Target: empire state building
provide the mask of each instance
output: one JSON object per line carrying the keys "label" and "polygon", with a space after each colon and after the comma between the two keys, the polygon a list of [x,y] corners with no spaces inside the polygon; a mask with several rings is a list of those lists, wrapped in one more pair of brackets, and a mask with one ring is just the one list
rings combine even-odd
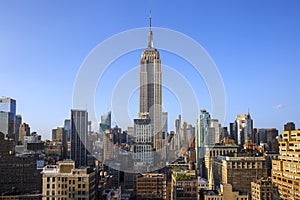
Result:
{"label": "empire state building", "polygon": [[153,36],[151,22],[151,15],[150,17],[150,28],[148,34],[148,46],[142,53],[140,63],[140,82],[139,105],[139,118],[150,118],[150,122],[153,126],[153,136],[154,148],[157,150],[161,149],[164,145],[164,134],[162,130],[162,84],[162,79],[161,64],[160,55],[157,49],[153,45]]}

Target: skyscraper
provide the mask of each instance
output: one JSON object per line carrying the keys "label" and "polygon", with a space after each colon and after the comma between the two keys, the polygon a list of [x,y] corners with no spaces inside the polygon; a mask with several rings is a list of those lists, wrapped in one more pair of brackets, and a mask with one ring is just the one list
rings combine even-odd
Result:
{"label": "skyscraper", "polygon": [[153,37],[151,21],[151,15],[150,18],[150,29],[148,33],[148,47],[143,51],[140,62],[140,83],[139,106],[139,118],[143,118],[144,115],[149,115],[150,119],[150,123],[153,125],[154,137],[154,147],[157,151],[164,147],[163,138],[162,111],[162,79],[161,64],[160,55],[157,49],[154,48],[153,43]]}
{"label": "skyscraper", "polygon": [[104,162],[108,162],[107,161],[112,159],[114,155],[114,146],[112,130],[110,129],[106,129],[103,133],[103,154],[104,154],[103,156]]}
{"label": "skyscraper", "polygon": [[19,140],[23,145],[24,143],[24,136],[29,136],[30,134],[30,128],[28,124],[24,123],[20,125],[19,130]]}
{"label": "skyscraper", "polygon": [[71,133],[71,124],[70,119],[65,119],[64,124],[64,130],[66,131],[67,135],[67,141],[70,141]]}
{"label": "skyscraper", "polygon": [[87,162],[87,155],[86,144],[88,133],[88,112],[85,110],[78,110],[72,109],[71,112],[71,150],[70,154],[71,159],[75,161],[77,167],[78,166],[85,166]]}
{"label": "skyscraper", "polygon": [[0,111],[7,112],[11,113],[12,114],[10,119],[13,120],[15,120],[16,112],[16,100],[13,99],[8,97],[9,98],[0,98]]}
{"label": "skyscraper", "polygon": [[180,116],[179,114],[178,119],[175,120],[174,125],[175,130],[174,134],[175,133],[174,137],[175,143],[175,149],[179,150],[180,149],[182,144],[181,141],[181,136],[182,138],[181,133],[181,114]]}
{"label": "skyscraper", "polygon": [[101,116],[100,129],[100,133],[103,133],[106,129],[110,129],[111,127],[111,111],[110,111],[102,115]]}
{"label": "skyscraper", "polygon": [[15,130],[16,111],[16,100],[13,99],[8,97],[9,98],[0,98],[0,103],[1,121],[1,125],[0,127],[2,127],[0,131],[1,133],[2,131],[5,135],[5,137],[14,138]]}
{"label": "skyscraper", "polygon": [[237,115],[236,122],[235,120],[236,126],[236,131],[237,137],[236,144],[240,145],[238,146],[243,146],[247,140],[250,140],[252,136],[253,130],[253,121],[251,118],[250,113],[246,114],[243,114]]}
{"label": "skyscraper", "polygon": [[162,112],[162,124],[163,130],[162,131],[165,139],[167,137],[168,129],[168,112]]}
{"label": "skyscraper", "polygon": [[196,144],[196,155],[198,170],[200,175],[202,175],[203,169],[203,165],[205,153],[205,149],[204,147],[207,143],[207,139],[208,129],[211,122],[211,118],[209,113],[205,110],[201,110],[200,113],[201,111],[199,118],[197,119],[196,130],[195,138]]}
{"label": "skyscraper", "polygon": [[15,126],[15,141],[18,142],[19,140],[19,130],[20,126],[22,123],[22,116],[20,115],[16,115]]}
{"label": "skyscraper", "polygon": [[195,127],[194,127],[190,124],[186,123],[188,122],[183,122],[181,130],[181,143],[182,147],[186,148],[187,150],[190,145],[191,139],[191,137],[195,137]]}
{"label": "skyscraper", "polygon": [[234,139],[236,142],[237,144],[237,137],[236,128],[236,124],[237,123],[233,122],[231,123],[230,124],[230,128],[229,126],[230,130],[230,137]]}
{"label": "skyscraper", "polygon": [[9,115],[11,115],[7,112],[0,111],[0,132],[4,134],[5,137],[7,137],[9,133],[10,132],[11,132],[9,124]]}

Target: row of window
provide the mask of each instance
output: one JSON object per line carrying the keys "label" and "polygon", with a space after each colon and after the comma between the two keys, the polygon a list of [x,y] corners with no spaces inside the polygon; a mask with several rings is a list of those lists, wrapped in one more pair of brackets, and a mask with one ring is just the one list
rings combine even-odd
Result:
{"label": "row of window", "polygon": [[[49,181],[55,182],[56,178],[57,178],[58,181],[67,182],[68,180],[68,178],[67,177],[54,177],[50,178],[52,177],[47,177],[47,182],[51,182]],[[80,182],[83,181],[81,182],[86,182],[86,177],[79,177],[76,179]],[[74,177],[72,177],[73,184],[75,184],[75,180],[74,179],[73,181]],[[71,184],[71,180],[69,180],[69,184]]]}
{"label": "row of window", "polygon": [[[47,190],[46,193],[47,196],[51,195],[55,195],[55,190],[49,191],[51,190]],[[77,191],[77,194],[80,195],[85,195],[88,193],[86,191],[82,191],[81,190]],[[67,191],[57,191],[57,195],[67,195]],[[75,194],[74,191],[74,187],[73,189],[73,193],[69,193],[69,196],[71,194]],[[69,190],[70,192],[70,187]]]}

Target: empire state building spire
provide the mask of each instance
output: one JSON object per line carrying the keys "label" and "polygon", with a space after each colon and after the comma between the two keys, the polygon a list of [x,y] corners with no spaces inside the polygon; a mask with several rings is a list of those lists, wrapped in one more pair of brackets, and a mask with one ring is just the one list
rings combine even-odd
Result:
{"label": "empire state building spire", "polygon": [[153,41],[152,26],[152,21],[151,10],[150,12],[150,17],[149,18],[150,22],[150,26],[149,29],[150,27],[148,34],[148,48],[153,48]]}

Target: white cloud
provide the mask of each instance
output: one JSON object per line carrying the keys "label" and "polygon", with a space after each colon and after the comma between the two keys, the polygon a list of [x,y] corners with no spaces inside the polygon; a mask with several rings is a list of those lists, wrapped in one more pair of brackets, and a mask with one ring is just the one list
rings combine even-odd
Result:
{"label": "white cloud", "polygon": [[274,105],[273,108],[273,109],[278,110],[279,110],[285,107],[285,105],[283,104],[276,104],[278,105]]}

